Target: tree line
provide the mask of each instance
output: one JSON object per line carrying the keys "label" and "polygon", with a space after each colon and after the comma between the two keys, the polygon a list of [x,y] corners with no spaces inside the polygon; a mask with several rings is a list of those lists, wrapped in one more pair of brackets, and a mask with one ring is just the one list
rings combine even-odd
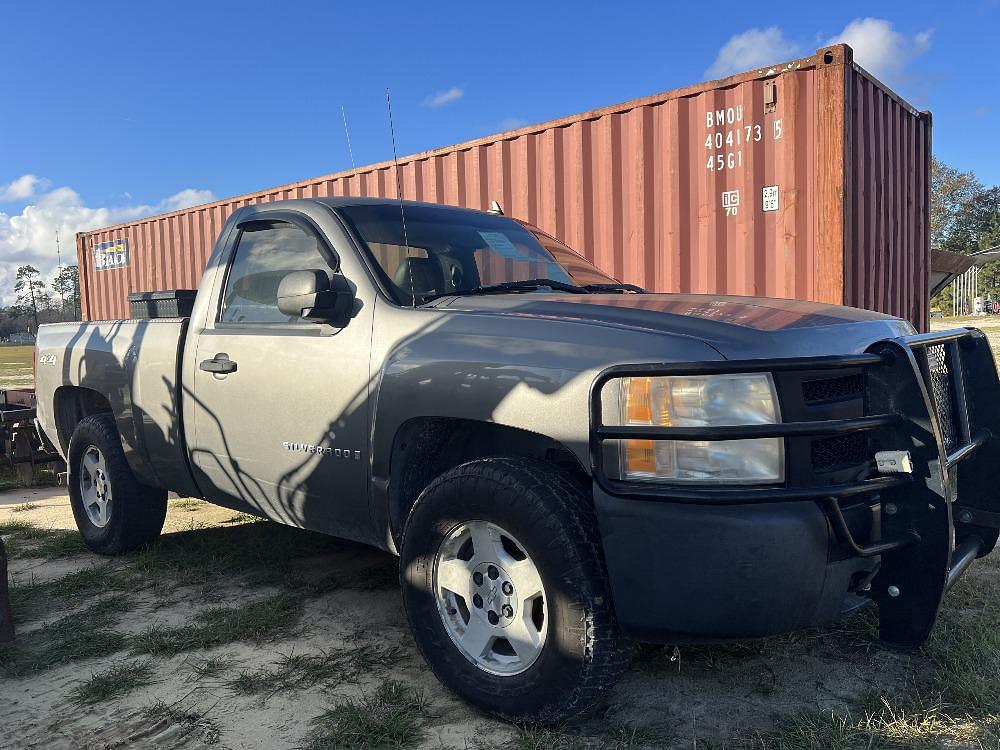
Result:
{"label": "tree line", "polygon": [[[1000,186],[987,187],[972,171],[962,172],[934,158],[932,162],[931,200],[931,244],[932,248],[968,254],[990,249],[1000,249]],[[979,295],[1000,301],[1000,261],[983,265],[979,278]],[[951,314],[954,286],[950,285],[932,300],[932,306],[940,307],[946,314]]]}
{"label": "tree line", "polygon": [[14,290],[17,301],[6,307],[0,307],[0,340],[7,340],[18,334],[35,334],[41,324],[65,321],[76,321],[81,319],[79,268],[75,265],[61,266],[47,283],[33,265],[22,265],[16,270]]}

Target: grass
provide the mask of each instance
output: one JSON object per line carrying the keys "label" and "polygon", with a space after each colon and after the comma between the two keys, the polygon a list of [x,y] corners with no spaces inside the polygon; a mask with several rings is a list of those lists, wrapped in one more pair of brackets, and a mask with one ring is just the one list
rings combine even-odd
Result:
{"label": "grass", "polygon": [[31,557],[49,559],[57,559],[85,553],[87,549],[78,531],[41,528],[29,521],[22,519],[11,519],[0,523],[0,535],[4,536],[5,544],[9,557]]}
{"label": "grass", "polygon": [[33,380],[33,345],[22,345],[0,344],[0,389],[20,387],[31,387]]}
{"label": "grass", "polygon": [[140,581],[127,568],[111,563],[101,563],[43,582],[14,583],[10,588],[10,600],[16,622],[25,622],[56,609],[74,604],[83,600],[111,593],[140,589]]}
{"label": "grass", "polygon": [[253,570],[271,570],[285,568],[294,560],[329,553],[343,549],[345,543],[323,535],[290,528],[271,522],[259,522],[181,532],[164,536],[150,549],[129,557],[129,563],[136,573],[148,578],[169,576],[190,585],[213,581],[232,580],[233,576]]}
{"label": "grass", "polygon": [[408,748],[417,745],[424,736],[423,721],[428,712],[428,705],[422,694],[401,682],[389,680],[382,683],[374,693],[363,694],[358,700],[347,700],[336,703],[333,707],[313,720],[314,727],[307,739],[305,747],[309,750],[373,750],[385,748]]}
{"label": "grass", "polygon": [[997,748],[1000,735],[994,734],[990,737],[974,724],[957,720],[949,716],[940,706],[919,710],[900,709],[884,698],[873,708],[843,715],[830,714],[816,715],[804,714],[789,720],[777,731],[764,734],[756,734],[731,743],[730,747],[741,750],[858,750],[862,748],[876,750],[936,750],[947,747],[984,748]]}
{"label": "grass", "polygon": [[70,700],[77,705],[89,705],[121,697],[138,688],[152,684],[155,671],[153,664],[148,661],[133,660],[135,661],[121,661],[102,671],[92,672],[89,678],[77,684],[70,693]]}
{"label": "grass", "polygon": [[282,654],[274,666],[251,671],[244,671],[227,684],[233,692],[246,695],[263,694],[271,695],[278,692],[309,688],[325,682],[350,682],[361,676],[392,666],[406,655],[400,646],[386,646],[363,644],[353,648],[335,651],[322,651],[316,654]]}
{"label": "grass", "polygon": [[28,502],[17,504],[10,508],[11,512],[17,513],[26,512],[37,509],[39,507],[36,503]]}
{"label": "grass", "polygon": [[0,645],[0,675],[20,677],[38,673],[64,664],[89,658],[105,656],[124,650],[126,643],[126,637],[115,629],[119,616],[134,608],[134,601],[127,595],[117,594],[96,601],[81,609],[66,615],[50,624],[20,636],[11,644]]}
{"label": "grass", "polygon": [[143,715],[157,721],[168,721],[175,725],[179,725],[184,731],[181,737],[176,736],[172,738],[174,746],[180,746],[182,737],[197,732],[203,744],[209,746],[217,745],[221,734],[218,724],[200,712],[180,707],[178,703],[168,704],[161,700],[156,701],[142,710]]}
{"label": "grass", "polygon": [[669,735],[656,728],[641,729],[629,727],[620,727],[600,736],[583,736],[565,729],[535,728],[525,727],[520,729],[512,739],[500,745],[478,744],[475,750],[536,750],[642,750],[669,746]]}
{"label": "grass", "polygon": [[30,537],[38,531],[32,522],[22,519],[10,519],[6,521],[0,521],[0,535],[7,536]]}
{"label": "grass", "polygon": [[235,666],[236,661],[233,657],[226,655],[221,655],[191,661],[190,665],[194,674],[194,679],[197,681],[208,679],[215,679],[220,677]]}
{"label": "grass", "polygon": [[207,503],[205,501],[193,498],[179,498],[168,503],[170,508],[187,512],[194,512],[207,507]]}
{"label": "grass", "polygon": [[303,601],[300,596],[285,593],[230,607],[216,607],[202,611],[194,616],[192,624],[178,627],[152,626],[132,639],[132,653],[158,656],[171,656],[187,651],[211,648],[241,641],[260,642],[289,636],[302,615]]}

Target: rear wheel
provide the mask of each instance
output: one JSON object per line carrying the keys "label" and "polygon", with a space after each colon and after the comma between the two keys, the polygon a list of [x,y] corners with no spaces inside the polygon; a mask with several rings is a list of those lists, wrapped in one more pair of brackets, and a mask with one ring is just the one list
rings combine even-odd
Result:
{"label": "rear wheel", "polygon": [[586,496],[566,475],[542,462],[523,459],[491,459],[464,464],[439,477],[422,493],[407,522],[401,553],[401,573],[406,611],[420,650],[439,679],[457,694],[485,710],[510,720],[554,724],[590,705],[613,684],[627,663],[627,649],[618,634],[594,515]]}
{"label": "rear wheel", "polygon": [[71,438],[68,457],[70,499],[76,522],[84,541],[91,550],[101,555],[117,555],[147,546],[157,538],[163,526],[167,504],[167,491],[142,484],[134,476],[126,461],[116,426],[110,414],[88,416],[79,422]]}

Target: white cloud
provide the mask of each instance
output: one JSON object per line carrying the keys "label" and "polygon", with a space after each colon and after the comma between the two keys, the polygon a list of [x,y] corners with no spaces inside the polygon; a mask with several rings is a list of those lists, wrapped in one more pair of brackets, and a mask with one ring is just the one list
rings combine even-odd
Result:
{"label": "white cloud", "polygon": [[438,91],[424,99],[422,103],[425,107],[438,108],[458,100],[464,96],[464,90],[458,87],[452,87],[445,90]]}
{"label": "white cloud", "polygon": [[14,216],[0,211],[0,304],[7,305],[14,301],[13,285],[17,267],[26,264],[35,265],[45,279],[49,279],[57,267],[56,234],[58,230],[63,264],[76,263],[75,233],[133,220],[146,216],[177,210],[213,200],[213,195],[209,190],[186,189],[168,197],[154,205],[127,205],[112,207],[87,207],[76,191],[68,187],[58,187],[42,194]]}
{"label": "white cloud", "polygon": [[916,58],[928,51],[932,45],[933,30],[929,29],[915,34],[911,37],[893,29],[892,24],[885,19],[867,18],[859,18],[853,20],[837,35],[825,43],[829,44],[845,42],[853,48],[855,61],[874,75],[890,83],[898,83],[903,79],[906,67]]}
{"label": "white cloud", "polygon": [[780,28],[774,26],[766,28],[753,28],[730,38],[720,50],[714,62],[705,72],[705,77],[709,79],[721,78],[736,73],[770,65],[798,55],[800,50],[800,45],[785,38]]}
{"label": "white cloud", "polygon": [[33,197],[38,189],[46,187],[49,182],[31,174],[26,174],[5,185],[0,185],[0,203],[19,201]]}
{"label": "white cloud", "polygon": [[[853,47],[855,60],[874,75],[891,84],[904,83],[907,66],[931,48],[933,29],[921,31],[910,36],[895,30],[889,20],[868,17],[853,19],[839,33],[823,42],[823,37],[813,40],[816,47],[839,43],[846,43]],[[783,31],[776,26],[765,28],[752,28],[730,38],[720,50],[714,62],[705,72],[705,77],[711,79],[768,66],[802,54],[805,48],[800,42],[786,38]]]}
{"label": "white cloud", "polygon": [[528,124],[528,121],[522,118],[514,117],[507,117],[500,121],[496,126],[497,130],[501,132],[509,131],[518,129]]}
{"label": "white cloud", "polygon": [[215,198],[214,194],[209,190],[187,188],[165,199],[154,207],[154,213],[164,213],[178,210],[205,203],[212,202]]}

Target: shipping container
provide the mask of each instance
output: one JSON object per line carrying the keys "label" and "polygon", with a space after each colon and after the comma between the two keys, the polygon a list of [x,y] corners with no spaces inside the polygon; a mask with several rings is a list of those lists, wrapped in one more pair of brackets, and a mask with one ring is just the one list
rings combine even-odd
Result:
{"label": "shipping container", "polygon": [[[575,248],[611,275],[654,291],[774,296],[862,306],[909,319],[921,331],[928,319],[930,114],[919,112],[853,62],[852,50],[844,44],[819,49],[813,56],[399,159],[398,166],[404,198],[485,209],[496,199],[508,215],[528,221]],[[286,198],[350,195],[396,197],[396,166],[386,162],[77,235],[84,315],[88,319],[127,317],[129,293],[196,287],[218,231],[230,213],[244,205]]]}

